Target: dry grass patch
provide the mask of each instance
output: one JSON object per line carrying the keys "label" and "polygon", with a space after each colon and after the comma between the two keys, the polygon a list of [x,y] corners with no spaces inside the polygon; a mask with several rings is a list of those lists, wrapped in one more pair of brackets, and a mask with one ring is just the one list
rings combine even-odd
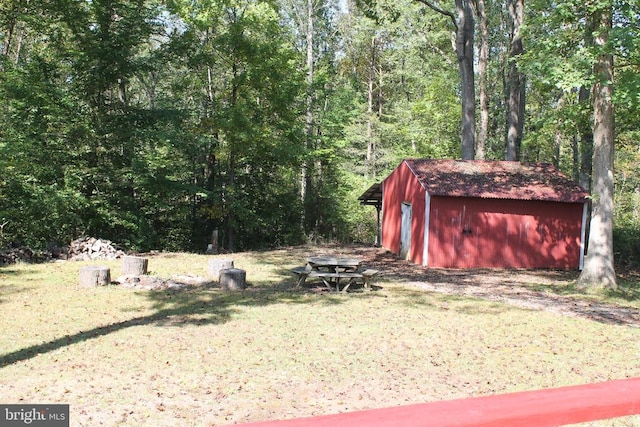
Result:
{"label": "dry grass patch", "polygon": [[[381,288],[367,293],[331,294],[296,288],[288,269],[301,264],[317,248],[292,248],[288,250],[232,254],[236,267],[245,269],[250,287],[244,292],[226,293],[212,287],[175,292],[139,291],[112,286],[92,289],[79,288],[77,274],[83,263],[62,263],[0,267],[0,306],[4,315],[0,330],[0,402],[70,403],[72,426],[205,426],[315,415],[413,403],[569,385],[639,376],[640,330],[509,305],[500,302],[424,291],[386,274],[376,284]],[[188,254],[159,254],[150,257],[149,273],[164,277],[179,274],[207,276],[207,257]],[[111,262],[112,277],[118,276],[119,262]]]}

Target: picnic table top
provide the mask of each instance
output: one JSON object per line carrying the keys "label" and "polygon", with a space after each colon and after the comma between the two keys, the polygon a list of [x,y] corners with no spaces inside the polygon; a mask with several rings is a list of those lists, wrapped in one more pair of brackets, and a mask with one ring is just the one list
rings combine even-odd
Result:
{"label": "picnic table top", "polygon": [[360,273],[356,272],[329,272],[315,271],[311,271],[309,274],[310,277],[341,278],[361,278],[364,276]]}
{"label": "picnic table top", "polygon": [[324,256],[315,256],[307,258],[307,262],[312,265],[323,266],[358,266],[362,261],[361,259],[346,257]]}

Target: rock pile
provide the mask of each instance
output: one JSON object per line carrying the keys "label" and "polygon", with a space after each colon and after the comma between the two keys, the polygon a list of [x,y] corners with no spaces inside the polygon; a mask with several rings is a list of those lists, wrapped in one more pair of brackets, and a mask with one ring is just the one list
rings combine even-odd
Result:
{"label": "rock pile", "polygon": [[109,240],[99,239],[92,237],[82,237],[71,242],[68,248],[67,255],[67,259],[77,261],[102,260],[114,260],[122,257],[126,254],[121,250],[117,249]]}
{"label": "rock pile", "polygon": [[0,251],[0,265],[12,264],[18,262],[34,262],[49,259],[51,258],[51,253],[37,252],[27,247],[21,246],[15,246]]}
{"label": "rock pile", "polygon": [[79,261],[102,260],[111,260],[123,257],[126,254],[120,250],[109,241],[104,239],[99,239],[92,237],[82,237],[73,241],[67,246],[62,247],[52,243],[48,245],[46,250],[34,250],[26,246],[19,244],[12,244],[8,247],[0,250],[0,265],[6,265],[18,262],[43,262],[57,260],[70,260]]}
{"label": "rock pile", "polygon": [[190,287],[201,287],[214,285],[212,281],[201,277],[181,275],[168,278],[163,278],[155,276],[145,275],[124,275],[114,279],[113,284],[119,285],[123,287],[145,290],[181,290]]}

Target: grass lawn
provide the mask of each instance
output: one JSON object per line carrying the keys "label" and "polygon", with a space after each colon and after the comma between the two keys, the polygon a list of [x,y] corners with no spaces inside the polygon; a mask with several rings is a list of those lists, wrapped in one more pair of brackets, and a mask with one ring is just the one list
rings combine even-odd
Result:
{"label": "grass lawn", "polygon": [[[317,248],[303,247],[264,252],[230,254],[237,268],[246,269],[249,289],[231,294],[212,287],[180,291],[144,291],[112,286],[88,289],[78,287],[78,270],[85,262],[22,264],[0,267],[0,403],[70,403],[71,426],[207,426],[308,416],[415,403],[587,383],[640,376],[640,328],[609,324],[482,299],[432,292],[411,286],[389,274],[378,278],[376,291],[339,294],[294,288],[294,278],[287,270],[303,263]],[[166,277],[182,273],[207,277],[207,256],[188,254],[150,254],[149,274]],[[91,263],[111,266],[112,279],[120,275],[120,261]],[[640,425],[639,419],[631,417],[601,425]]]}

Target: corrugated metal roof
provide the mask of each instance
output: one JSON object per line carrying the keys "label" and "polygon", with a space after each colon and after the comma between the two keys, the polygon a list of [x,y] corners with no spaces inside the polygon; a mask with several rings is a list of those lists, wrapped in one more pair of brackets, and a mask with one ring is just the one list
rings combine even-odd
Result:
{"label": "corrugated metal roof", "polygon": [[362,205],[366,205],[381,206],[382,200],[382,192],[381,183],[373,183],[358,199]]}
{"label": "corrugated metal roof", "polygon": [[490,198],[497,199],[536,200],[567,202],[583,202],[590,196],[584,189],[567,177],[553,165],[545,163],[525,163],[506,161],[459,160],[441,159],[405,159],[406,163],[416,176],[421,184],[430,195],[441,196]]}

